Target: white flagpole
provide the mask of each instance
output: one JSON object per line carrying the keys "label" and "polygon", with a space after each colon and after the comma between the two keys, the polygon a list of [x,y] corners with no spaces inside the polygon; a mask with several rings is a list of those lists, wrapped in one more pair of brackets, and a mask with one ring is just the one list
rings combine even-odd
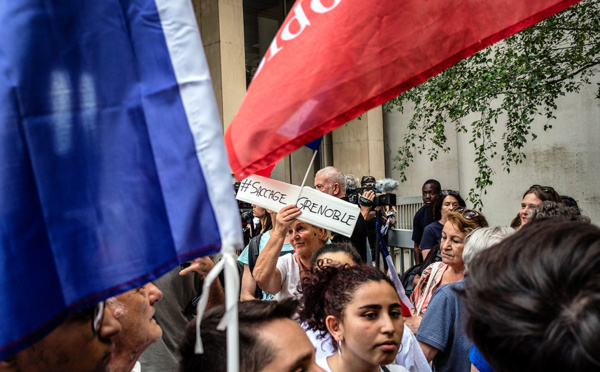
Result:
{"label": "white flagpole", "polygon": [[318,150],[314,150],[314,152],[311,160],[309,164],[300,188],[301,189],[295,202],[296,203],[301,196],[302,194],[302,189],[304,186],[309,173],[312,166],[316,157]]}
{"label": "white flagpole", "polygon": [[307,177],[316,157],[318,150],[315,150],[313,154],[313,156],[306,172],[304,178],[300,187],[304,187]]}
{"label": "white flagpole", "polygon": [[227,372],[239,372],[239,333],[238,312],[239,290],[239,282],[240,282],[235,253],[232,246],[225,247],[224,255],[228,255],[228,261],[234,263],[233,265],[229,264],[225,264],[225,286],[226,308],[229,314],[229,318],[227,321],[227,353],[228,357]]}

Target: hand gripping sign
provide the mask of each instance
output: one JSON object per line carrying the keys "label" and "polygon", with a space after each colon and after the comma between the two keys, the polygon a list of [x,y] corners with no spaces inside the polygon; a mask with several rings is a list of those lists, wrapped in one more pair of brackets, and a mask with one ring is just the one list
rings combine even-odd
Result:
{"label": "hand gripping sign", "polygon": [[358,206],[306,186],[302,188],[279,181],[256,175],[253,175],[242,180],[236,198],[240,200],[277,212],[284,206],[295,203],[297,207],[301,209],[302,213],[297,219],[321,227],[348,237],[352,235],[360,210]]}

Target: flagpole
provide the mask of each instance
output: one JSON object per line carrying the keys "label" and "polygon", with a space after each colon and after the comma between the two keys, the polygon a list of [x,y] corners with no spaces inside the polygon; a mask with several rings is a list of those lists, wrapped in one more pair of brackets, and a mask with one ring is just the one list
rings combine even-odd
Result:
{"label": "flagpole", "polygon": [[[224,269],[225,271],[225,286],[226,308],[227,310],[235,309],[230,312],[230,318],[227,327],[227,360],[228,358],[227,369],[228,372],[239,372],[239,328],[237,307],[239,299],[239,274],[236,266],[226,264]],[[226,245],[224,255],[228,256],[228,260],[236,262],[235,258],[235,254],[232,246],[227,246]]]}
{"label": "flagpole", "polygon": [[313,156],[307,170],[301,185],[300,188],[304,187],[305,183],[312,165],[313,165],[315,159],[317,154],[318,150],[315,150],[313,154]]}

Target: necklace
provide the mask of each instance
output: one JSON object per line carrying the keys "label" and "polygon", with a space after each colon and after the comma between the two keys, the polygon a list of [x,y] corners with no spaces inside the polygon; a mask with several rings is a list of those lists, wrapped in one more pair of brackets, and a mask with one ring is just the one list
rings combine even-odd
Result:
{"label": "necklace", "polygon": [[302,262],[301,258],[298,256],[296,256],[297,260],[297,261],[301,267],[301,272],[308,272],[311,270],[307,268]]}

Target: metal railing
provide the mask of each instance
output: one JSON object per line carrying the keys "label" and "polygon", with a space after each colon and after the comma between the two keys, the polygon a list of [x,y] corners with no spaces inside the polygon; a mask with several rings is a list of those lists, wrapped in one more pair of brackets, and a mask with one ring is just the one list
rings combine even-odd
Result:
{"label": "metal railing", "polygon": [[391,255],[399,275],[400,275],[414,265],[414,258],[413,254],[414,246],[412,239],[413,219],[418,210],[424,205],[421,196],[405,197],[397,199],[396,228],[392,229],[388,232],[388,243]]}
{"label": "metal railing", "polygon": [[422,196],[416,196],[414,197],[405,197],[397,199],[397,219],[396,228],[398,229],[413,230],[413,219],[418,210],[423,206]]}
{"label": "metal railing", "polygon": [[414,261],[413,254],[414,244],[412,240],[412,230],[402,229],[392,229],[388,231],[387,239],[391,257],[398,273],[400,275],[414,265]]}

